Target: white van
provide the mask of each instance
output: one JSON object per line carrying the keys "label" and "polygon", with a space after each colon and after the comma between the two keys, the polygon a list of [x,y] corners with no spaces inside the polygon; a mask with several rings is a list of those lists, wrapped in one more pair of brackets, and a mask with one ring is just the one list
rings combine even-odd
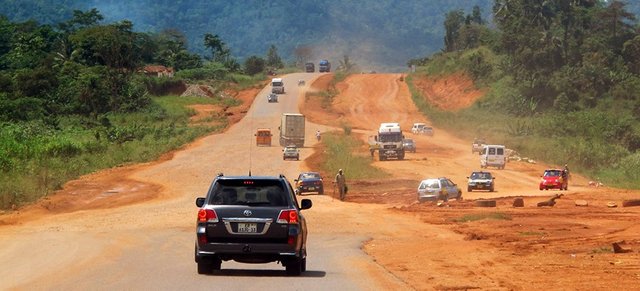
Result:
{"label": "white van", "polygon": [[506,162],[505,149],[505,145],[484,145],[480,153],[480,160],[481,168],[495,167],[499,169],[504,169]]}

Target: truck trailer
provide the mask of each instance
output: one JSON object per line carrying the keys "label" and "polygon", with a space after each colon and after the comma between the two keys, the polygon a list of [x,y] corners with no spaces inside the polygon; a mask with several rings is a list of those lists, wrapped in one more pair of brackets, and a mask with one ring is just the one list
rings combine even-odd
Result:
{"label": "truck trailer", "polygon": [[283,113],[281,119],[280,132],[280,136],[279,141],[281,146],[285,147],[287,146],[294,145],[299,148],[304,147],[305,131],[305,116],[301,114],[297,113]]}

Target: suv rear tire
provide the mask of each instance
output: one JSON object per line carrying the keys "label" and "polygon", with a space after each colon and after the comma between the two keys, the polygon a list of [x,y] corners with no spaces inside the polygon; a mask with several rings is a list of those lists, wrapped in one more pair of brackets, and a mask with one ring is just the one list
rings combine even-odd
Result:
{"label": "suv rear tire", "polygon": [[287,275],[292,276],[298,276],[302,274],[303,269],[306,269],[306,259],[294,259],[296,260],[292,260],[285,265]]}
{"label": "suv rear tire", "polygon": [[213,264],[209,261],[201,261],[197,263],[197,266],[198,274],[211,274],[213,271]]}

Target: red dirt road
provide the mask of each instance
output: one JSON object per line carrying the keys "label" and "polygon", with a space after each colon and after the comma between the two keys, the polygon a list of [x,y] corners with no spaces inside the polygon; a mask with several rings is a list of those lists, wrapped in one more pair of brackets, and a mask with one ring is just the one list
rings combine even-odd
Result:
{"label": "red dirt road", "polygon": [[[415,189],[419,180],[430,176],[447,176],[460,185],[465,185],[465,177],[479,166],[478,156],[470,154],[470,143],[436,128],[434,137],[406,135],[415,139],[418,147],[417,154],[409,153],[404,161],[375,161],[374,165],[389,173],[389,178],[381,180],[348,181],[351,189],[345,203],[326,196],[307,196],[314,200],[314,207],[306,214],[314,236],[337,237],[327,245],[344,244],[343,237],[363,237],[366,241],[361,248],[371,256],[371,260],[350,256],[343,258],[342,265],[327,269],[327,277],[302,279],[330,288],[338,275],[355,276],[350,269],[356,269],[366,274],[360,289],[369,289],[371,283],[379,289],[454,290],[484,289],[493,290],[608,290],[632,290],[640,287],[640,242],[639,207],[620,208],[622,200],[640,198],[640,192],[603,187],[586,187],[588,179],[577,175],[554,207],[539,208],[534,205],[560,191],[537,191],[538,177],[547,165],[509,162],[504,170],[492,170],[496,177],[496,192],[463,192],[464,201],[453,201],[444,207],[416,203]],[[0,216],[0,279],[9,274],[14,285],[0,285],[24,289],[36,282],[59,284],[79,280],[78,274],[93,265],[90,260],[72,261],[75,257],[101,257],[114,264],[127,256],[137,257],[127,250],[148,242],[134,234],[147,229],[150,242],[160,238],[169,253],[172,237],[188,236],[186,245],[192,249],[193,196],[199,189],[195,182],[209,178],[213,168],[204,166],[199,172],[190,172],[192,165],[180,161],[198,161],[198,155],[208,156],[205,145],[237,136],[230,133],[200,140],[157,162],[114,169],[94,174],[70,183],[60,192],[32,206]],[[300,102],[300,110],[314,123],[340,128],[347,123],[363,141],[374,132],[380,122],[397,121],[407,130],[413,122],[429,122],[428,118],[420,115],[411,101],[406,84],[399,74],[351,75],[336,87],[341,91],[328,110],[321,109],[319,97],[308,97]],[[423,82],[417,80],[432,101],[444,98],[463,97],[470,89],[462,85],[446,96],[440,96],[437,89],[427,87],[443,81]],[[98,280],[108,287],[131,272],[136,276],[149,276],[128,265],[118,265],[122,273]],[[35,265],[23,258],[22,246],[14,245],[13,240],[35,246],[32,255],[45,257]],[[498,208],[476,208],[472,200],[490,197],[497,198]],[[43,241],[67,246],[55,253],[43,253],[36,248]],[[331,75],[324,74],[312,86],[317,90],[325,90]],[[524,197],[525,207],[516,209],[511,206],[514,196]],[[316,169],[317,159],[307,159],[300,169]],[[242,116],[251,105],[247,101],[242,108],[235,109],[234,118]],[[615,241],[630,252],[612,253],[611,246]],[[303,159],[322,147],[313,145],[304,149]],[[184,265],[191,272],[195,272],[192,257],[186,257]],[[576,199],[588,200],[589,207],[574,207]],[[177,234],[156,234],[163,229],[175,229]],[[608,208],[604,205],[610,201],[618,202],[618,208]],[[111,231],[121,234],[116,241],[109,240]],[[369,155],[364,145],[358,154]],[[167,271],[160,264],[154,273]],[[336,255],[316,253],[311,257]],[[460,82],[461,76],[446,82]],[[236,275],[227,279],[247,279]],[[234,148],[224,154],[233,156]],[[277,148],[261,150],[279,152]],[[92,243],[92,249],[81,248]],[[262,275],[263,282],[272,279]],[[37,275],[28,271],[41,270]],[[96,222],[103,228],[95,229]],[[154,212],[160,206],[162,213]]]}

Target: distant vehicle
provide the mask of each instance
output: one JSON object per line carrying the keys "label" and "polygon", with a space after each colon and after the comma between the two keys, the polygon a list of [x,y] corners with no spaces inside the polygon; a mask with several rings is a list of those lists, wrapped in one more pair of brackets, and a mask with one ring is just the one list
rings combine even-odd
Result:
{"label": "distant vehicle", "polygon": [[539,185],[539,190],[559,189],[560,190],[568,190],[568,182],[567,175],[565,171],[560,169],[549,169],[545,170]]}
{"label": "distant vehicle", "polygon": [[295,145],[296,147],[300,148],[304,147],[305,135],[305,116],[299,113],[283,113],[281,117],[279,142],[281,146]]}
{"label": "distant vehicle", "polygon": [[403,147],[405,151],[406,152],[410,152],[415,153],[416,151],[416,146],[414,140],[409,138],[405,138],[404,140],[403,138]]}
{"label": "distant vehicle", "polygon": [[455,183],[453,183],[449,178],[443,177],[438,178],[431,178],[423,180],[420,183],[417,190],[418,198],[419,202],[429,201],[433,201],[442,200],[447,201],[450,199],[455,199],[459,200],[462,199],[462,192]]}
{"label": "distant vehicle", "polygon": [[422,133],[424,128],[427,125],[424,123],[414,123],[411,129],[411,132],[414,134],[418,134]]}
{"label": "distant vehicle", "polygon": [[283,150],[283,160],[292,159],[299,160],[299,152],[298,148],[294,145],[290,145],[292,146],[286,146]]}
{"label": "distant vehicle", "polygon": [[433,128],[429,126],[425,126],[423,129],[422,134],[429,136],[433,136],[434,134]]}
{"label": "distant vehicle", "polygon": [[272,93],[277,94],[284,94],[285,92],[283,80],[282,78],[273,78],[271,83],[272,89]]}
{"label": "distant vehicle", "polygon": [[284,176],[224,176],[220,174],[213,181],[205,197],[196,198],[196,204],[199,208],[197,218],[195,249],[195,260],[199,274],[210,274],[221,269],[222,262],[231,260],[248,264],[278,262],[284,266],[288,275],[297,276],[306,271],[307,243],[307,225],[302,210],[312,208],[312,200],[302,199],[299,204],[290,184]]}
{"label": "distant vehicle", "polygon": [[490,172],[479,171],[477,172],[472,172],[468,178],[467,176],[468,182],[467,192],[472,192],[472,190],[487,190],[494,193],[495,187],[495,179]]}
{"label": "distant vehicle", "polygon": [[315,67],[314,63],[310,62],[309,62],[305,64],[305,71],[309,73],[311,73],[315,72]]}
{"label": "distant vehicle", "polygon": [[324,59],[319,62],[319,72],[330,72],[331,70],[331,66],[328,60]]}
{"label": "distant vehicle", "polygon": [[484,145],[480,154],[480,162],[481,168],[495,167],[499,169],[504,169],[506,162],[505,149],[505,145]]}
{"label": "distant vehicle", "polygon": [[485,144],[486,146],[486,142],[484,139],[480,138],[475,138],[472,144],[471,151],[472,154],[476,152],[480,153],[481,151]]}
{"label": "distant vehicle", "polygon": [[272,134],[270,129],[268,128],[258,128],[256,134],[255,133],[256,139],[256,145],[259,146],[271,146],[272,142]]}
{"label": "distant vehicle", "polygon": [[433,128],[429,126],[425,123],[414,123],[411,130],[413,134],[422,134],[424,135],[433,136]]}
{"label": "distant vehicle", "polygon": [[295,184],[295,190],[296,194],[301,195],[304,193],[308,193],[313,192],[320,194],[324,194],[324,189],[323,180],[320,174],[316,172],[304,172],[299,174],[298,178],[294,180]]}
{"label": "distant vehicle", "polygon": [[386,160],[390,158],[395,158],[399,160],[403,160],[405,156],[405,151],[403,147],[403,140],[404,136],[399,123],[392,122],[390,123],[381,123],[376,136],[375,137],[375,144],[378,151],[379,160],[382,161]]}
{"label": "distant vehicle", "polygon": [[269,93],[267,98],[269,103],[277,103],[278,101],[278,95],[273,93]]}

